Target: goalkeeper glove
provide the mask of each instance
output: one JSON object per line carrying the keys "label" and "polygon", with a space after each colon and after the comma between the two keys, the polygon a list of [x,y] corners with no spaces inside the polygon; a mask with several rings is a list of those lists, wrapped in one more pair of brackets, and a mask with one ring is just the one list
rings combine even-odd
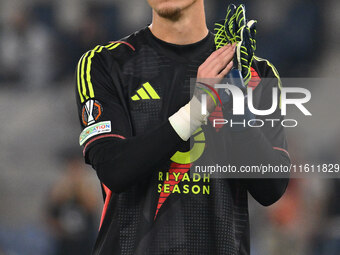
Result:
{"label": "goalkeeper glove", "polygon": [[217,22],[215,25],[215,44],[217,49],[229,43],[237,43],[236,51],[234,61],[234,68],[239,70],[242,73],[243,80],[246,86],[251,78],[251,70],[250,70],[256,48],[256,42],[255,38],[256,34],[256,21],[254,20],[246,21],[245,10],[244,4],[237,7],[232,4],[228,6],[227,13],[225,20],[221,22]]}
{"label": "goalkeeper glove", "polygon": [[[228,6],[226,18],[221,22],[215,23],[215,43],[217,50],[227,44],[237,43],[235,51],[234,62],[234,68],[226,77],[230,83],[240,88],[244,91],[246,90],[246,86],[251,78],[251,67],[256,47],[256,42],[255,38],[256,32],[256,20],[251,20],[247,22],[245,14],[245,9],[244,5],[240,5],[237,7],[232,4]],[[255,116],[249,111],[246,101],[245,103],[245,114],[240,116],[232,114],[230,105],[232,104],[232,99],[228,90],[219,90],[220,95],[224,106],[224,115],[235,123],[239,123],[243,120],[249,120]],[[239,131],[244,129],[247,127],[237,126],[232,126],[231,131]]]}

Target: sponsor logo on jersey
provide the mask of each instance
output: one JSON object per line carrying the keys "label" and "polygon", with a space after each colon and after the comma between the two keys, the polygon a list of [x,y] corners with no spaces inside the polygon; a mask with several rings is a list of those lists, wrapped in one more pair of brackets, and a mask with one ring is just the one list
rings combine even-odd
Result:
{"label": "sponsor logo on jersey", "polygon": [[158,180],[159,180],[158,188],[159,198],[155,215],[154,219],[156,219],[158,213],[162,206],[168,198],[172,193],[185,194],[191,194],[198,195],[196,194],[210,195],[210,175],[204,175],[202,176],[195,174],[191,180],[190,175],[190,169],[193,165],[193,163],[199,159],[203,155],[205,148],[205,136],[202,128],[200,128],[194,132],[193,136],[194,143],[192,149],[186,152],[177,151],[171,158],[172,164],[171,162],[170,168],[167,173],[159,172]]}
{"label": "sponsor logo on jersey", "polygon": [[81,146],[90,138],[97,135],[105,133],[110,133],[111,131],[111,121],[104,121],[95,124],[84,129],[80,135],[79,139],[79,143]]}
{"label": "sponsor logo on jersey", "polygon": [[96,100],[91,100],[93,99],[89,100],[83,105],[82,112],[82,121],[85,126],[88,126],[93,124],[97,121],[98,121],[100,117],[102,114],[103,110],[102,105]]}
{"label": "sponsor logo on jersey", "polygon": [[204,152],[205,148],[205,136],[203,131],[201,127],[193,133],[192,138],[194,142],[191,150],[186,152],[177,151],[171,158],[172,161],[178,164],[188,164],[192,163],[196,161],[201,157]]}
{"label": "sponsor logo on jersey", "polygon": [[152,99],[155,100],[159,100],[160,98],[156,91],[155,90],[151,85],[149,82],[145,82],[142,87],[137,90],[137,94],[136,94],[130,98],[134,101],[143,100],[148,100]]}

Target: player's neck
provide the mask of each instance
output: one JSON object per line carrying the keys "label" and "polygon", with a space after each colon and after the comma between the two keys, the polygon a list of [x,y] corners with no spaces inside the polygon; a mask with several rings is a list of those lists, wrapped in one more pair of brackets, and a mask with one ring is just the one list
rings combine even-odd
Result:
{"label": "player's neck", "polygon": [[149,27],[154,36],[163,41],[174,44],[183,45],[195,43],[203,39],[208,35],[208,31],[205,18],[204,5],[197,4],[192,6],[184,11],[179,19],[175,21],[167,19],[161,17],[153,10],[153,18],[152,23]]}

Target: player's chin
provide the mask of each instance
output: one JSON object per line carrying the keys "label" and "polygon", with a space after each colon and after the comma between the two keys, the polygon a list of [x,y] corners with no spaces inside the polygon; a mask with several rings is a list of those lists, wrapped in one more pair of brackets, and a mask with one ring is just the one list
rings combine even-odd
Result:
{"label": "player's chin", "polygon": [[155,11],[158,15],[164,18],[171,19],[178,19],[180,16],[182,11],[189,6],[198,0],[148,0],[148,1],[150,5]]}
{"label": "player's chin", "polygon": [[167,6],[167,7],[156,9],[155,10],[157,14],[161,17],[172,20],[176,20],[180,17],[182,9],[178,7],[171,7]]}

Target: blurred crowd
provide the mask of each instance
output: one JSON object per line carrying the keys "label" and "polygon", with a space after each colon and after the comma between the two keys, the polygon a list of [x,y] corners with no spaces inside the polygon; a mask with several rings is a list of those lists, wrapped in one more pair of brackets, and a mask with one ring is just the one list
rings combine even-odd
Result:
{"label": "blurred crowd", "polygon": [[[48,1],[40,0],[21,1],[17,0],[0,0],[0,94],[11,96],[19,94],[19,98],[29,98],[20,105],[20,109],[0,109],[0,126],[14,113],[23,112],[28,104],[37,104],[41,102],[36,119],[25,119],[29,122],[42,121],[43,109],[57,109],[58,114],[51,114],[46,117],[51,123],[58,119],[61,112],[65,119],[75,119],[68,109],[75,106],[72,92],[75,67],[82,54],[96,45],[119,39],[151,23],[151,12],[145,0],[52,0]],[[27,221],[25,227],[11,226],[17,219],[17,214],[0,216],[0,255],[10,255],[87,254],[80,247],[87,251],[93,244],[98,225],[101,202],[99,189],[91,188],[82,162],[72,152],[58,165],[48,162],[45,171],[55,171],[53,175],[32,168],[32,172],[37,171],[40,180],[32,185],[39,185],[46,181],[44,188],[46,196],[35,198],[35,194],[31,190],[32,206],[39,206],[43,213],[32,223]],[[308,77],[337,76],[340,56],[340,22],[339,18],[340,4],[335,0],[318,1],[314,0],[273,0],[269,1],[253,0],[233,1],[233,3],[245,3],[249,17],[258,20],[257,55],[271,60],[279,71],[282,77]],[[340,235],[339,180],[329,180],[293,179],[283,199],[271,208],[263,208],[251,202],[252,248],[253,255],[327,255],[340,254]],[[292,132],[288,138],[293,162],[298,164],[313,156],[313,162],[336,162],[340,157],[340,139],[336,139],[326,145],[329,150],[317,151],[307,155],[300,150],[301,145],[295,143],[297,135]],[[210,0],[205,2],[209,29],[213,28],[214,21],[224,18],[227,5],[230,1]],[[26,176],[21,167],[9,163],[0,165],[0,171],[4,170],[8,178],[14,178],[18,175]],[[57,89],[62,89],[64,95],[68,95],[66,102],[59,99],[59,104],[66,105],[53,108],[48,100],[42,101],[41,97],[54,98]],[[15,191],[0,187],[0,202],[6,200]],[[7,147],[14,152],[25,143],[15,139],[20,145],[13,145],[13,141],[5,137],[0,138],[0,142],[12,141],[12,145]],[[1,107],[7,106],[14,98],[8,99],[0,96]],[[6,211],[4,203],[0,203],[0,213]],[[77,125],[76,120],[67,126],[73,129]],[[29,163],[23,163],[26,170],[30,169]],[[10,208],[24,209],[19,204]],[[2,146],[0,154],[7,155]],[[46,135],[53,139],[52,131]],[[0,186],[8,180],[0,180]],[[30,125],[23,121],[20,125]],[[30,209],[24,208],[29,215]],[[47,152],[36,152],[42,155]]]}
{"label": "blurred crowd", "polygon": [[[11,1],[15,4],[5,4],[10,1],[2,0],[4,7],[2,11],[6,11],[0,27],[0,67],[0,82],[5,83],[15,83],[27,87],[46,87],[55,82],[63,81],[73,75],[76,64],[82,53],[100,44],[119,39],[150,23],[150,12],[145,1],[131,0],[127,3],[121,0],[81,1],[76,0],[66,1],[30,1],[24,4],[19,1]],[[248,12],[248,17],[258,19],[258,55],[270,58],[273,63],[277,65],[283,76],[298,76],[310,74],[314,69],[315,59],[321,56],[326,47],[319,40],[325,36],[325,2],[313,0],[287,1],[264,1],[234,1],[234,3],[245,2]],[[214,21],[224,18],[228,1],[206,0],[208,24],[212,29]]]}

